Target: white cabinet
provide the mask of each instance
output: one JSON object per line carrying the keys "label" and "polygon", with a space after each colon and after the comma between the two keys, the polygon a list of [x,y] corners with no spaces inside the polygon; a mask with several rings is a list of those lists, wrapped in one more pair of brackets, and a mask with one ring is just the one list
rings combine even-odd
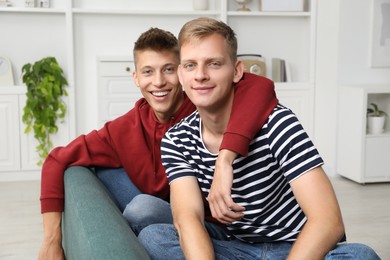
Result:
{"label": "white cabinet", "polygon": [[1,140],[0,177],[4,178],[5,173],[20,171],[31,171],[36,175],[40,168],[37,164],[38,160],[38,156],[35,152],[35,148],[37,144],[32,133],[24,134],[25,126],[22,121],[23,108],[26,100],[24,87],[12,86],[14,87],[1,87],[0,92],[0,110],[1,115],[0,119],[1,123],[0,138]]}
{"label": "white cabinet", "polygon": [[99,57],[98,64],[98,85],[99,89],[98,92],[99,114],[99,128],[106,122],[114,119],[130,110],[139,98],[143,97],[139,89],[134,83],[131,77],[134,66],[132,57],[120,56],[118,57]]}
{"label": "white cabinet", "polygon": [[19,121],[14,119],[18,118],[18,95],[0,95],[0,144],[0,169],[4,171],[16,170],[20,168],[19,159],[20,151],[19,128]]}
{"label": "white cabinet", "polygon": [[[26,100],[26,88],[19,86],[14,86],[10,87],[0,87],[0,162],[0,180],[31,179],[39,179],[41,167],[37,165],[39,158],[36,152],[36,147],[38,143],[33,136],[33,132],[26,134],[24,133],[26,126],[22,121],[23,111]],[[69,123],[69,113],[63,123],[59,123],[59,130],[58,134],[52,137],[53,146],[64,145],[70,140]],[[69,103],[68,99],[64,99],[66,103]],[[19,174],[23,172],[25,174]]]}
{"label": "white cabinet", "polygon": [[355,85],[353,86],[340,86],[339,105],[338,132],[337,167],[337,173],[343,176],[360,183],[379,182],[390,181],[390,117],[386,119],[385,131],[380,134],[367,134],[367,120],[366,113],[368,105],[373,102],[379,105],[381,109],[390,115],[390,85],[373,86],[371,85]]}

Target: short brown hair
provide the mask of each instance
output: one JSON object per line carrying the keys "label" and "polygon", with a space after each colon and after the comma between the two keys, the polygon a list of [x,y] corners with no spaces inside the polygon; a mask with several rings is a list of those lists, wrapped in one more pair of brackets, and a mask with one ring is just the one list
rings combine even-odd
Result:
{"label": "short brown hair", "polygon": [[186,23],[182,28],[180,32],[178,37],[179,41],[179,49],[184,44],[188,42],[192,39],[201,39],[205,37],[209,36],[213,34],[219,34],[224,38],[229,50],[229,54],[233,62],[236,62],[237,58],[237,50],[238,46],[237,39],[235,33],[232,28],[223,22],[211,18],[205,17],[201,17],[192,20]]}
{"label": "short brown hair", "polygon": [[170,32],[157,28],[150,28],[150,29],[141,34],[137,40],[134,44],[133,55],[135,63],[137,59],[137,51],[152,50],[157,52],[166,51],[173,52],[179,58],[179,50],[177,38]]}

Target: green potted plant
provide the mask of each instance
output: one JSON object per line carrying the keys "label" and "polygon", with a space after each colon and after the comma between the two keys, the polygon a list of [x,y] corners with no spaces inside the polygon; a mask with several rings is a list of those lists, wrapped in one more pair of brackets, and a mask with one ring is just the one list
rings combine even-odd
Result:
{"label": "green potted plant", "polygon": [[22,119],[26,126],[25,132],[26,134],[33,130],[35,139],[39,142],[36,150],[40,158],[37,164],[42,165],[43,161],[47,156],[53,145],[50,137],[58,131],[58,120],[62,121],[66,113],[66,104],[62,99],[63,96],[67,96],[67,91],[63,88],[69,84],[63,74],[63,71],[54,57],[46,57],[32,64],[27,62],[22,68],[22,78],[27,87],[27,98]]}
{"label": "green potted plant", "polygon": [[383,132],[384,131],[385,119],[386,115],[387,117],[387,113],[384,111],[379,109],[378,105],[374,103],[370,103],[371,107],[367,109],[367,121],[368,133],[373,134],[379,134]]}

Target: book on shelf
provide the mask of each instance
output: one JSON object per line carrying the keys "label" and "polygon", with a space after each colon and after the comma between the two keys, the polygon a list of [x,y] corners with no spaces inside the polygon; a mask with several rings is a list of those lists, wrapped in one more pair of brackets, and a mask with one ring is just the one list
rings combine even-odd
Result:
{"label": "book on shelf", "polygon": [[11,7],[12,5],[12,3],[7,1],[0,1],[0,7]]}
{"label": "book on shelf", "polygon": [[290,82],[291,80],[291,73],[289,65],[284,59],[276,58],[272,58],[272,80],[275,82]]}

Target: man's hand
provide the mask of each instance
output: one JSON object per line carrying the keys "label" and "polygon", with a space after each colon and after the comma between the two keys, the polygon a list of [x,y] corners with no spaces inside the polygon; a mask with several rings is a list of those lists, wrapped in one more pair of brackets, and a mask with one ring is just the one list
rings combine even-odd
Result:
{"label": "man's hand", "polygon": [[245,208],[239,205],[232,200],[231,195],[231,191],[233,180],[233,171],[232,164],[237,155],[237,154],[231,151],[227,150],[221,150],[219,154],[218,158],[216,162],[213,180],[210,190],[208,198],[209,203],[212,216],[220,222],[224,224],[229,224],[240,219],[244,216],[243,212]]}
{"label": "man's hand", "polygon": [[44,240],[39,252],[39,256],[38,259],[41,260],[64,260],[65,258],[64,253],[62,248],[61,243],[50,241],[46,241]]}
{"label": "man's hand", "polygon": [[43,214],[44,236],[42,245],[40,249],[38,259],[41,260],[64,260],[65,258],[64,253],[62,247],[62,239],[61,224],[62,212],[48,212]]}

